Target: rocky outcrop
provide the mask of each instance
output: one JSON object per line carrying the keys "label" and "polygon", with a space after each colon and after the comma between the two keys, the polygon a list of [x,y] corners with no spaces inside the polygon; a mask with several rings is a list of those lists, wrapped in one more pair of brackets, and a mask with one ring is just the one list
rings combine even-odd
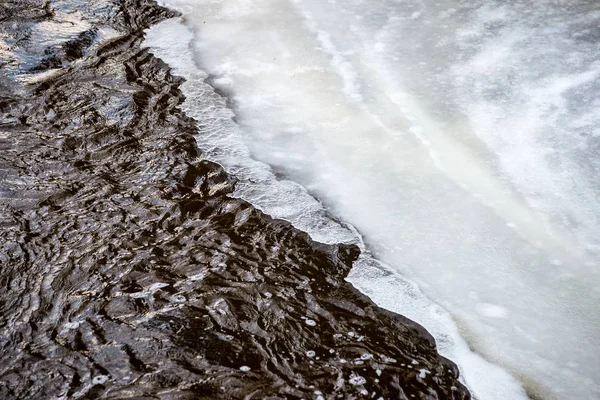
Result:
{"label": "rocky outcrop", "polygon": [[358,255],[357,247],[320,245],[287,223],[269,218],[244,201],[229,197],[234,183],[218,165],[203,160],[195,145],[196,124],[177,108],[181,102],[180,79],[171,75],[167,66],[140,47],[144,28],[174,14],[146,0],[43,1],[39,0],[12,0],[0,4],[3,64],[0,73],[0,398],[6,399],[265,399],[359,399],[469,399],[468,391],[457,381],[457,367],[436,353],[434,341],[420,325],[381,309],[343,280]]}

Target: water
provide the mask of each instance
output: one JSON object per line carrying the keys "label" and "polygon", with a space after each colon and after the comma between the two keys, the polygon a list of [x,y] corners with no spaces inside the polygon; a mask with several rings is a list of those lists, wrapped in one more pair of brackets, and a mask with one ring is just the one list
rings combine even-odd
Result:
{"label": "water", "polygon": [[[183,11],[189,31],[177,23],[165,24],[150,36],[150,45],[188,79],[186,111],[200,120],[199,146],[242,180],[237,193],[275,216],[287,218],[322,242],[360,241],[370,251],[356,266],[351,280],[380,304],[420,322],[436,336],[442,352],[458,363],[471,390],[479,398],[518,398],[523,395],[516,378],[532,397],[586,399],[600,398],[600,356],[599,269],[600,197],[598,148],[600,131],[598,89],[600,62],[597,50],[600,9],[592,2],[506,2],[455,1],[452,6],[426,1],[233,1],[173,0],[166,3]],[[208,83],[227,94],[237,122]],[[463,340],[474,350],[512,375],[470,353]],[[430,304],[424,294],[444,308]]]}

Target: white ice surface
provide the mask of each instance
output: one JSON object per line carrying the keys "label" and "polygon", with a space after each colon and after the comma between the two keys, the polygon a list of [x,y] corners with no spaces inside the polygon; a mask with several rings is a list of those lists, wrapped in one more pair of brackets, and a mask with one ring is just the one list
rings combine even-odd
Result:
{"label": "white ice surface", "polygon": [[[580,3],[577,8],[546,1],[540,11],[518,1],[508,6],[498,2],[457,1],[454,8],[428,2],[218,0],[172,0],[166,4],[183,10],[187,26],[172,20],[149,30],[147,44],[186,79],[184,111],[199,121],[198,144],[205,154],[241,180],[237,193],[273,216],[286,219],[324,243],[357,242],[366,250],[349,279],[380,305],[418,321],[434,335],[443,354],[457,362],[471,391],[478,399],[517,399],[525,396],[515,377],[532,393],[544,398],[599,399],[600,343],[598,252],[598,161],[593,157],[598,135],[597,64],[593,51],[594,23],[599,17],[593,7]],[[223,100],[205,80],[229,94],[237,122]],[[504,369],[486,361],[468,349],[465,338],[473,349]]]}

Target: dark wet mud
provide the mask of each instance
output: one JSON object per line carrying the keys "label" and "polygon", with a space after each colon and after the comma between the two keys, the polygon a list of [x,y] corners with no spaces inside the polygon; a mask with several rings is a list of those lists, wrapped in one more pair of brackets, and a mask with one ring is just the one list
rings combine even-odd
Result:
{"label": "dark wet mud", "polygon": [[469,394],[457,380],[457,367],[436,353],[434,341],[423,328],[402,317],[381,309],[343,280],[360,251],[352,246],[322,246],[285,222],[273,220],[242,200],[229,197],[234,183],[218,165],[203,160],[195,145],[196,124],[176,107],[182,102],[181,79],[171,75],[168,67],[140,46],[145,28],[174,14],[146,0],[25,0],[0,3],[0,327],[0,399],[360,399],[469,399]]}

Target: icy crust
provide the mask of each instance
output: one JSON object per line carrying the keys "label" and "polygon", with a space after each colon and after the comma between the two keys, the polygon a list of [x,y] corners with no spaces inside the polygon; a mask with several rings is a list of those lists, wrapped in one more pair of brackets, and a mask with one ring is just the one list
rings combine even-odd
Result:
{"label": "icy crust", "polygon": [[344,243],[357,245],[363,250],[347,279],[368,295],[380,306],[403,315],[423,325],[436,340],[439,353],[459,364],[464,381],[477,399],[528,399],[521,385],[508,373],[470,350],[451,317],[442,307],[433,303],[413,284],[370,255],[359,234],[353,227],[334,218],[306,189],[290,180],[280,179],[269,166],[252,158],[243,139],[244,131],[235,121],[233,112],[227,106],[227,98],[217,93],[209,83],[211,78],[197,67],[193,59],[194,49],[192,43],[195,34],[180,20],[167,20],[151,28],[147,32],[145,44],[149,46],[154,54],[167,62],[177,75],[182,76],[187,80],[181,86],[186,98],[181,107],[186,114],[198,121],[199,134],[196,139],[200,149],[209,159],[222,165],[237,181],[234,195],[247,201],[271,216],[289,221],[297,228],[309,233],[314,240],[331,244]]}
{"label": "icy crust", "polygon": [[380,308],[344,280],[359,252],[358,246],[319,244],[286,221],[274,220],[245,201],[231,196],[234,183],[219,165],[202,159],[195,142],[196,122],[180,111],[182,79],[172,75],[168,66],[142,47],[143,29],[175,14],[147,0],[43,2],[32,0],[0,4],[0,37],[16,37],[40,22],[52,22],[53,14],[33,12],[45,4],[76,7],[84,16],[103,16],[118,35],[108,40],[86,42],[76,63],[61,51],[53,53],[60,62],[47,66],[53,74],[23,69],[28,85],[16,75],[5,77],[0,84],[0,139],[3,150],[0,154],[0,322],[0,399],[351,399],[470,399],[469,393],[459,381],[456,365],[439,355],[429,334],[419,325]]}

